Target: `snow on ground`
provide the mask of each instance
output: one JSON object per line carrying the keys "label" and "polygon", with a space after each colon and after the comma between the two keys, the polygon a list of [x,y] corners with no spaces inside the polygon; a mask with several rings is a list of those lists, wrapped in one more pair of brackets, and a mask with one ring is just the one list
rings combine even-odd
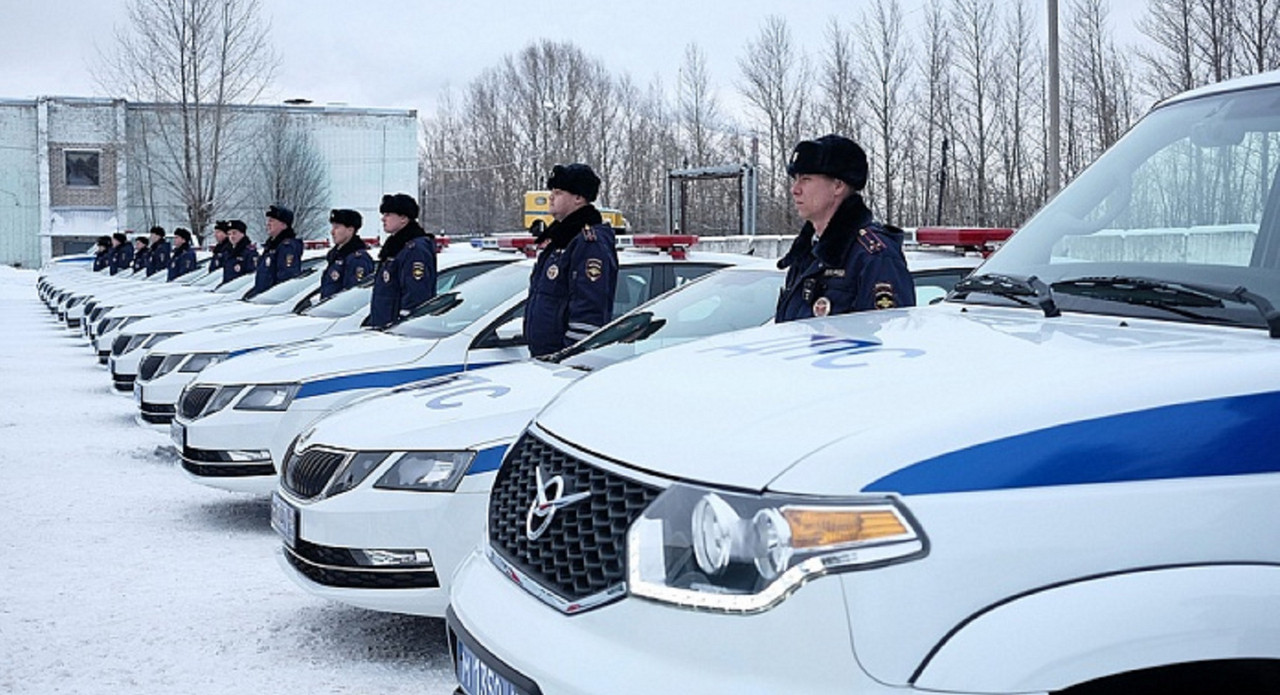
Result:
{"label": "snow on ground", "polygon": [[177,454],[164,431],[135,424],[133,399],[113,391],[106,368],[98,365],[87,341],[58,324],[37,297],[35,271],[0,267],[0,518],[0,693],[384,693],[447,694],[455,689],[442,620],[363,611],[313,598],[291,583],[276,564],[279,542],[269,526],[269,499],[216,491],[187,481],[179,466]]}

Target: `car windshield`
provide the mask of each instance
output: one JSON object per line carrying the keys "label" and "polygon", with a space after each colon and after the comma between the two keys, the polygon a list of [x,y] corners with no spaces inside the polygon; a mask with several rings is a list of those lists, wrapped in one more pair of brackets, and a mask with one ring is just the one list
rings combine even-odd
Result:
{"label": "car windshield", "polygon": [[234,278],[220,285],[214,291],[215,293],[226,294],[239,293],[251,287],[254,282],[255,278],[254,274],[251,273]]}
{"label": "car windshield", "polygon": [[314,271],[306,271],[301,275],[275,285],[265,291],[250,298],[249,302],[260,305],[275,305],[290,299],[309,288],[318,285],[318,281],[312,275]]}
{"label": "car windshield", "polygon": [[369,277],[358,285],[332,295],[319,303],[305,310],[303,314],[311,317],[332,319],[343,318],[363,309],[368,309],[372,292],[373,278]]}
{"label": "car windshield", "polygon": [[527,290],[530,265],[526,263],[515,263],[493,270],[461,284],[452,290],[438,295],[417,308],[408,318],[389,329],[389,333],[412,337],[437,339],[454,335],[500,305],[508,299]]}
{"label": "car windshield", "polygon": [[773,318],[778,295],[785,276],[779,271],[767,268],[731,268],[708,274],[652,301],[615,320],[584,340],[551,358],[569,366],[595,369],[656,349],[716,334],[763,325]]}
{"label": "car windshield", "polygon": [[[1019,291],[956,293],[952,301],[1031,305],[1022,295],[1032,292],[1024,281],[1031,278],[1047,286],[1058,309],[1262,328],[1265,301],[1280,306],[1280,182],[1276,179],[1280,157],[1280,88],[1272,86],[1200,97],[1155,109],[1015,234],[981,269],[978,274],[1021,283]],[[1254,296],[1246,299],[1240,288]]]}

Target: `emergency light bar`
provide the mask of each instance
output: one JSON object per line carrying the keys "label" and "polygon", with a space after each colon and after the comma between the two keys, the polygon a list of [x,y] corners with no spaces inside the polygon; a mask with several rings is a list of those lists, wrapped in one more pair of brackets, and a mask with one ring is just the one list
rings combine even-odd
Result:
{"label": "emergency light bar", "polygon": [[1009,228],[974,228],[952,227],[919,227],[915,234],[917,243],[922,244],[944,246],[952,246],[962,251],[974,251],[980,253],[985,257],[994,251],[1013,234],[1014,230]]}
{"label": "emergency light bar", "polygon": [[[688,248],[698,241],[698,236],[694,235],[664,234],[644,234],[640,235],[630,235],[628,245],[635,248],[652,248],[670,254],[673,259],[680,260],[686,259]],[[618,246],[624,246],[620,236]]]}

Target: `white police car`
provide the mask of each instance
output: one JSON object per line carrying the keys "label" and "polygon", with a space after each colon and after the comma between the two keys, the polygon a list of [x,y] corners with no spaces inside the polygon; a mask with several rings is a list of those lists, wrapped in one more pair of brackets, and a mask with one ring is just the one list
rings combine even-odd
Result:
{"label": "white police car", "polygon": [[[915,693],[1272,693],[1280,673],[1280,512],[1280,246],[1280,73],[1189,92],[1159,106],[1041,211],[944,303],[784,324],[710,338],[641,356],[575,382],[541,413],[507,453],[492,488],[485,542],[454,575],[448,625],[459,679],[466,693],[616,694],[662,692]],[[625,426],[600,426],[621,401],[629,404]]]}
{"label": "white police car", "polygon": [[[368,315],[372,285],[367,283],[333,295],[315,305],[309,305],[296,313],[236,322],[183,333],[148,351],[140,362],[135,394],[143,421],[155,424],[168,424],[172,419],[181,392],[203,368],[231,356],[279,345],[358,331]],[[438,262],[438,292],[450,291],[455,285],[518,259],[515,254],[475,253],[448,251],[439,255]]]}
{"label": "white police car", "polygon": [[[283,467],[273,515],[285,540],[284,569],[300,586],[317,595],[372,609],[441,616],[447,604],[448,579],[462,558],[482,535],[484,512],[497,461],[532,416],[562,389],[588,373],[630,357],[713,334],[764,324],[772,319],[783,275],[771,261],[760,260],[712,273],[637,308],[581,342],[546,360],[530,360],[452,376],[360,401],[319,419],[296,444]],[[917,294],[924,300],[941,296],[980,262],[978,258],[938,253],[909,252],[909,263],[916,272]],[[630,406],[624,399],[610,413],[625,423]]]}
{"label": "white police car", "polygon": [[[519,329],[532,261],[524,261],[488,272],[420,306],[412,317],[385,331],[369,331],[297,343],[238,356],[204,369],[196,380],[183,391],[172,426],[173,436],[182,453],[184,470],[197,482],[232,490],[269,492],[275,488],[275,471],[289,444],[311,421],[329,411],[375,391],[446,374],[515,361],[529,356]],[[614,311],[619,314],[677,284],[747,257],[692,253],[679,259],[670,255],[620,251],[618,287]]]}

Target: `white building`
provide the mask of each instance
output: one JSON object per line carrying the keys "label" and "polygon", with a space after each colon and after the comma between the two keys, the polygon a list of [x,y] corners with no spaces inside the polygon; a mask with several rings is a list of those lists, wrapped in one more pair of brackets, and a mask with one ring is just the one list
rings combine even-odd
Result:
{"label": "white building", "polygon": [[[0,263],[34,266],[53,256],[89,250],[98,236],[126,230],[140,236],[154,223],[171,230],[189,223],[182,200],[166,186],[155,182],[157,172],[179,155],[154,144],[157,139],[145,127],[175,110],[175,105],[126,102],[119,99],[44,97],[33,100],[0,100]],[[304,238],[326,236],[328,207],[359,209],[366,221],[361,236],[372,237],[380,231],[377,208],[383,193],[405,192],[415,196],[418,189],[417,122],[416,111],[303,105],[232,106],[237,146],[225,157],[211,219],[243,219],[257,242],[265,238],[260,163],[256,155],[260,135],[270,118],[284,117],[290,126],[308,134],[328,185],[329,199],[316,205],[324,213],[311,216],[324,222],[298,231]],[[294,201],[264,201],[296,206]]]}

